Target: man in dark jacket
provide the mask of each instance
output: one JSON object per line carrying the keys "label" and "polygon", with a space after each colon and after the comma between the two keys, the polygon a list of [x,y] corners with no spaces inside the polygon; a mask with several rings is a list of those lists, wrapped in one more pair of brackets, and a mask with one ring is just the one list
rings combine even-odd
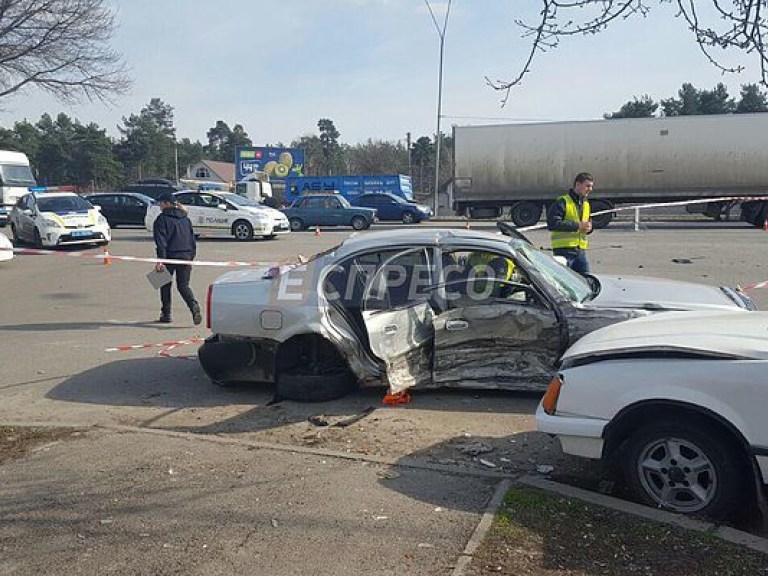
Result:
{"label": "man in dark jacket", "polygon": [[[157,201],[163,211],[156,219],[153,226],[153,233],[157,257],[161,259],[182,260],[194,260],[196,253],[196,244],[191,222],[187,216],[187,212],[181,205],[177,204],[173,195],[169,192],[159,196]],[[175,275],[177,289],[189,308],[195,325],[199,325],[202,321],[201,309],[189,285],[191,274],[192,266],[183,264],[168,264],[158,263],[155,270],[162,271],[165,267],[171,275]],[[160,288],[161,304],[161,314],[158,321],[162,323],[171,323],[171,295],[172,281]]]}
{"label": "man in dark jacket", "polygon": [[591,174],[585,172],[577,175],[574,181],[573,188],[550,205],[547,214],[547,227],[550,231],[553,253],[564,258],[571,269],[585,275],[590,273],[590,268],[586,253],[588,244],[587,235],[592,232],[591,210],[588,197],[593,188],[594,179]]}

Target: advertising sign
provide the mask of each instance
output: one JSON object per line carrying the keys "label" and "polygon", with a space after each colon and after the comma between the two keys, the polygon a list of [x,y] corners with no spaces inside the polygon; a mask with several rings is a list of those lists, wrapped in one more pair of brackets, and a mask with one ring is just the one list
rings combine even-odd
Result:
{"label": "advertising sign", "polygon": [[238,147],[236,151],[236,177],[238,181],[254,171],[262,171],[269,175],[270,180],[283,180],[288,176],[300,176],[304,175],[305,155],[305,150],[296,148],[248,147]]}

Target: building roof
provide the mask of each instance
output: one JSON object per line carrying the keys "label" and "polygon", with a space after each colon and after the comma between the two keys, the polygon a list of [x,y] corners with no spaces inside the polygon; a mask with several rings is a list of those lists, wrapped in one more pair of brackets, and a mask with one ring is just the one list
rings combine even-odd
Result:
{"label": "building roof", "polygon": [[235,178],[235,164],[226,162],[207,160],[202,160],[201,163],[205,165],[211,171],[217,175],[222,182],[234,182]]}

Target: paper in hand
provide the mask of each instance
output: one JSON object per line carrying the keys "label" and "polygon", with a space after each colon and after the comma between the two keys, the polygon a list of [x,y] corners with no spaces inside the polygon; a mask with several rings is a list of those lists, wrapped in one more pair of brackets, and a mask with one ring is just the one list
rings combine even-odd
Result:
{"label": "paper in hand", "polygon": [[147,278],[150,283],[156,290],[169,283],[172,281],[172,276],[165,267],[160,272],[154,269],[149,273],[147,274]]}

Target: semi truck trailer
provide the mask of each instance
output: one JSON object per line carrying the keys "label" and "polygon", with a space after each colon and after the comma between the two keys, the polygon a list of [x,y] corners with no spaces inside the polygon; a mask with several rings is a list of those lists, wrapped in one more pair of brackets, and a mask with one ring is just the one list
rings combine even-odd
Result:
{"label": "semi truck trailer", "polygon": [[[740,203],[742,218],[759,227],[768,219],[768,201],[750,199],[768,196],[768,113],[556,122],[454,127],[454,175],[450,192],[453,210],[459,215],[480,218],[495,218],[508,215],[517,226],[530,226],[538,222],[547,206],[568,189],[579,172],[589,172],[595,177],[595,187],[591,197],[592,212],[609,210],[620,205],[679,201],[723,197],[738,197],[744,200],[695,204],[690,208],[716,218]],[[613,216],[613,212],[594,217],[594,227],[607,227]]]}

